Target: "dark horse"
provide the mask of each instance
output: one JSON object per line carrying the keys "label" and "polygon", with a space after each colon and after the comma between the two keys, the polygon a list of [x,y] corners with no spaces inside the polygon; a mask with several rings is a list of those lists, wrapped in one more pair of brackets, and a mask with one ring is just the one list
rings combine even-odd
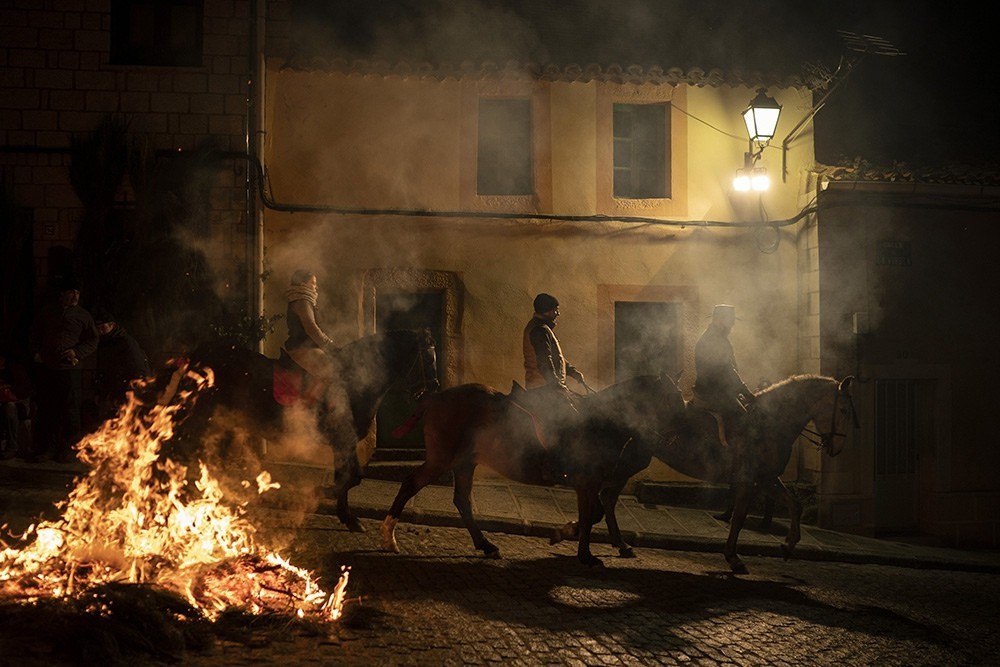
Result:
{"label": "dark horse", "polygon": [[[427,397],[423,418],[426,461],[404,480],[381,529],[383,550],[399,552],[393,531],[406,503],[422,488],[449,470],[454,472],[454,501],[476,549],[491,557],[499,557],[499,549],[482,534],[472,513],[470,498],[476,466],[482,463],[515,482],[553,486],[554,479],[545,475],[551,464],[546,458],[552,456],[540,440],[533,416],[518,402],[518,394],[505,395],[483,384],[464,384]],[[607,489],[612,489],[615,499],[628,478],[648,465],[652,454],[645,443],[667,439],[676,427],[673,421],[684,414],[684,400],[674,381],[668,378],[642,375],[577,400],[582,423],[572,431],[575,435],[567,451],[557,457],[562,464],[555,479],[577,490],[579,528],[578,559],[589,566],[602,564],[590,551],[591,528],[606,514],[608,525],[617,532],[613,503],[606,504]],[[615,543],[627,556],[630,552],[624,543]]]}
{"label": "dark horse", "polygon": [[[794,442],[803,433],[830,457],[837,456],[845,446],[849,425],[858,426],[850,390],[853,378],[848,376],[843,380],[813,375],[797,375],[777,383],[758,393],[752,406],[735,431],[727,436],[730,447],[722,446],[714,416],[688,404],[685,426],[672,438],[660,441],[653,454],[681,473],[703,480],[731,484],[734,496],[734,507],[724,554],[733,573],[747,573],[748,569],[737,554],[737,541],[744,524],[749,506],[755,493],[763,493],[775,500],[783,500],[788,508],[790,523],[782,549],[787,559],[800,538],[801,504],[779,479],[788,464]],[[806,429],[810,421],[816,429]]]}
{"label": "dark horse", "polygon": [[[428,331],[398,330],[367,336],[337,349],[334,355],[339,369],[338,378],[327,392],[343,392],[348,397],[349,411],[329,411],[322,400],[317,401],[316,416],[318,433],[334,451],[335,463],[333,495],[336,499],[338,518],[353,531],[363,530],[348,505],[348,491],[361,482],[361,468],[356,449],[357,443],[368,434],[383,397],[393,386],[405,390],[416,400],[439,387],[434,342]],[[182,366],[164,373],[175,391],[182,374],[177,371],[193,367],[211,369],[211,387],[201,392],[172,439],[175,450],[198,454],[205,434],[218,410],[232,411],[249,431],[266,438],[279,438],[284,430],[286,408],[275,399],[275,369],[283,363],[238,345],[218,342],[201,346],[190,354]]]}
{"label": "dark horse", "polygon": [[[839,455],[846,441],[848,422],[857,423],[850,391],[852,376],[839,381],[832,378],[810,375],[797,375],[771,386],[756,395],[756,401],[735,432],[727,435],[732,450],[721,444],[715,415],[689,404],[680,427],[668,438],[649,443],[653,455],[681,473],[706,481],[731,484],[734,494],[734,507],[724,554],[733,573],[746,574],[748,570],[737,554],[737,541],[754,494],[761,493],[774,500],[783,500],[788,508],[790,524],[782,549],[787,559],[800,538],[801,503],[782,483],[780,476],[787,466],[795,440],[803,433],[830,456]],[[579,528],[572,522],[557,531],[554,540],[576,536]],[[609,536],[613,544],[623,544],[617,525],[608,521]],[[617,500],[617,494],[606,488],[605,507]],[[818,430],[807,429],[810,421]]]}

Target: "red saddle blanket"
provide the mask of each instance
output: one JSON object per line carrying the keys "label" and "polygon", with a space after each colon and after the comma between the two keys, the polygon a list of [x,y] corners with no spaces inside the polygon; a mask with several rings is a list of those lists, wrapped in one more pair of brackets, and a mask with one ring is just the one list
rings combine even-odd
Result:
{"label": "red saddle blanket", "polygon": [[283,367],[279,364],[275,364],[274,368],[273,395],[276,402],[285,407],[291,407],[298,403],[302,396],[303,382],[303,373],[297,370]]}

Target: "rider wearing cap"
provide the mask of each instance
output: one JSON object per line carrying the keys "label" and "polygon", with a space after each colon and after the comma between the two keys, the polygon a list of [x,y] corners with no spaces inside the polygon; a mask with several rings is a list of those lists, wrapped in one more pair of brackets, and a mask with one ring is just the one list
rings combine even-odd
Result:
{"label": "rider wearing cap", "polygon": [[[565,459],[573,433],[573,428],[579,423],[579,416],[573,402],[573,394],[566,385],[567,375],[585,386],[584,375],[566,360],[558,340],[553,331],[560,313],[558,300],[552,295],[540,292],[533,301],[534,315],[524,328],[522,340],[527,398],[531,408],[545,425],[545,444],[548,449],[558,448],[558,458]],[[561,462],[548,459],[547,464],[554,470],[548,471],[558,474],[566,470],[565,460]]]}

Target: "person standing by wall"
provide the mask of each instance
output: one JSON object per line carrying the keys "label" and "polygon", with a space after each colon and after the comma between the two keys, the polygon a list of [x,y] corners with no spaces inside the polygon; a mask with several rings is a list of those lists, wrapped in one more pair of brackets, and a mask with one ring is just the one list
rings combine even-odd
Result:
{"label": "person standing by wall", "polygon": [[77,282],[71,275],[56,278],[57,300],[42,307],[32,333],[32,343],[35,359],[40,365],[41,373],[39,385],[39,413],[40,437],[35,458],[51,458],[59,463],[73,461],[72,447],[82,435],[81,413],[82,393],[82,362],[96,352],[100,340],[92,315],[79,305],[81,293]]}
{"label": "person standing by wall", "polygon": [[152,375],[151,368],[146,354],[138,342],[109,312],[102,308],[96,308],[94,312],[94,318],[100,339],[97,351],[97,362],[94,380],[95,399],[97,404],[97,416],[102,421],[114,416],[124,400],[132,380]]}
{"label": "person standing by wall", "polygon": [[6,349],[1,349],[0,354],[0,458],[8,459],[23,453],[18,438],[21,423],[30,418],[32,385],[29,374],[24,366],[10,356]]}

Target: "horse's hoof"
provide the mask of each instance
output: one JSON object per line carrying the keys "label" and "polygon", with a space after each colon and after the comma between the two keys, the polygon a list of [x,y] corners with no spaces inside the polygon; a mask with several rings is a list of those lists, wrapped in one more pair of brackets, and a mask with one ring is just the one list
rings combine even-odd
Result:
{"label": "horse's hoof", "polygon": [[790,559],[792,555],[793,548],[783,543],[780,546],[780,547],[784,560],[786,561]]}
{"label": "horse's hoof", "polygon": [[397,521],[388,515],[380,526],[380,531],[382,538],[382,542],[381,549],[386,552],[401,553],[394,535],[394,531]]}
{"label": "horse's hoof", "polygon": [[362,533],[366,532],[365,528],[356,517],[349,517],[347,518],[341,518],[342,523],[348,528],[349,532]]}
{"label": "horse's hoof", "polygon": [[481,548],[485,557],[492,559],[500,559],[500,549],[491,543],[488,543]]}
{"label": "horse's hoof", "polygon": [[619,548],[619,556],[622,558],[636,558],[633,548],[629,546]]}
{"label": "horse's hoof", "polygon": [[551,534],[549,540],[549,545],[554,545],[559,543],[563,540],[562,534],[560,529],[554,529]]}
{"label": "horse's hoof", "polygon": [[732,574],[737,574],[744,575],[749,574],[749,570],[741,560],[737,559],[736,560],[729,562]]}
{"label": "horse's hoof", "polygon": [[600,559],[588,553],[589,554],[579,554],[578,557],[581,563],[588,567],[604,568],[604,563]]}

